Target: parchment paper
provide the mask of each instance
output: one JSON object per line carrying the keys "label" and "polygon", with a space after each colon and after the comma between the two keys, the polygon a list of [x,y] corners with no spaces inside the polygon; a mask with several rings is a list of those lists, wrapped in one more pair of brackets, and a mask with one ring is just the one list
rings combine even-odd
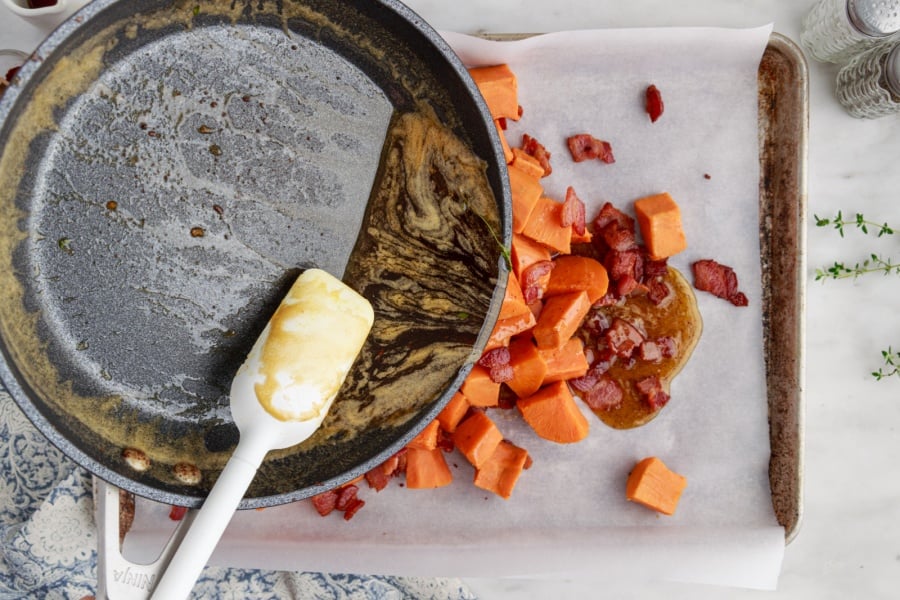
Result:
{"label": "parchment paper", "polygon": [[[633,199],[667,190],[680,204],[689,247],[669,262],[689,277],[692,261],[711,257],[734,268],[751,305],[740,309],[708,294],[697,292],[705,330],[691,360],[672,385],[672,400],[656,419],[644,427],[626,431],[611,430],[584,408],[592,426],[588,440],[568,447],[538,439],[514,410],[490,412],[507,438],[530,451],[535,464],[521,477],[509,501],[473,487],[473,470],[458,453],[448,457],[456,481],[439,490],[409,490],[394,483],[380,493],[360,486],[366,506],[348,523],[335,516],[321,519],[308,502],[236,515],[213,558],[215,564],[273,569],[471,577],[588,577],[699,582],[770,590],[776,586],[784,549],[784,533],[773,515],[768,478],[769,446],[762,338],[758,211],[757,68],[772,27],[745,30],[672,28],[563,32],[515,42],[492,42],[448,32],[445,37],[469,66],[507,62],[517,74],[524,115],[506,131],[511,146],[518,146],[524,131],[537,138],[552,154],[553,175],[543,180],[546,195],[562,200],[571,184],[587,205],[589,219],[606,200],[631,212]],[[666,518],[624,499],[625,478],[636,461],[654,454],[689,480],[676,514]],[[167,508],[141,500],[134,528],[126,539],[126,553],[133,558],[150,558],[168,534]],[[567,136],[584,131],[612,143],[616,164],[572,163],[564,142]],[[643,110],[644,91],[651,82],[662,91],[666,112],[653,124]]]}

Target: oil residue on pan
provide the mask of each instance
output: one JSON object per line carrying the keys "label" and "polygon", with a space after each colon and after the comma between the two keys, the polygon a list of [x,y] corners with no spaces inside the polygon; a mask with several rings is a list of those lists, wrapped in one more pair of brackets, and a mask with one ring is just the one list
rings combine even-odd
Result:
{"label": "oil residue on pan", "polygon": [[[273,456],[264,466],[245,506],[272,504],[275,496],[303,497],[315,484],[339,478],[374,455],[387,452],[434,404],[465,365],[486,316],[495,311],[501,217],[481,162],[458,153],[421,156],[428,169],[420,196],[391,165],[391,151],[381,149],[397,114],[424,107],[433,143],[456,139],[437,117],[458,129],[460,121],[437,79],[403,43],[390,38],[393,60],[384,45],[394,32],[380,30],[364,8],[359,14],[338,2],[327,15],[314,12],[304,3],[148,2],[139,15],[111,0],[97,1],[109,9],[68,39],[22,92],[14,126],[6,128],[0,174],[0,260],[14,268],[1,275],[0,323],[11,374],[28,385],[25,393],[66,443],[96,462],[135,483],[137,492],[190,505],[210,487],[237,437],[227,409],[229,381],[291,282],[309,264],[340,274],[350,262],[347,282],[379,298],[385,330],[347,385],[322,433],[305,445]],[[381,214],[366,203],[386,181],[420,212],[428,201],[443,202],[447,227],[401,228],[403,269],[357,260],[374,250],[356,236],[386,225]],[[465,197],[436,187],[471,173],[474,165],[484,184]],[[127,446],[145,451],[153,466],[143,473],[132,472],[120,455]],[[188,488],[174,475],[179,464],[195,465],[204,473],[198,486]],[[466,292],[436,290],[426,270],[439,266],[451,275],[442,285]],[[415,297],[431,299],[432,306],[411,305]],[[398,84],[416,68],[411,85]],[[460,223],[472,239],[458,238]],[[360,44],[359,30],[374,36]],[[393,340],[402,346],[384,352]],[[452,274],[454,261],[465,268]]]}
{"label": "oil residue on pan", "polygon": [[228,376],[242,361],[246,343],[260,331],[259,304],[278,303],[283,286],[301,264],[314,264],[333,273],[342,273],[359,226],[378,163],[378,153],[360,150],[380,147],[393,106],[363,73],[334,53],[305,39],[289,38],[278,29],[218,25],[167,36],[114,65],[74,103],[50,143],[36,180],[44,187],[36,194],[27,229],[42,233],[28,240],[27,271],[40,273],[35,286],[58,347],[53,351],[68,373],[84,373],[73,379],[76,393],[84,395],[118,394],[131,398],[147,410],[163,410],[165,415],[204,421],[222,416],[221,407],[227,407]]}

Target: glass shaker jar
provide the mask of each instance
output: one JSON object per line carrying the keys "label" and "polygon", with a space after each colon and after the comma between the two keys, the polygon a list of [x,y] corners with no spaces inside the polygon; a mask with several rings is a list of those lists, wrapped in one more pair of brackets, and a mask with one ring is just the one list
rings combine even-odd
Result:
{"label": "glass shaker jar", "polygon": [[894,43],[878,46],[856,57],[838,72],[836,93],[839,101],[852,116],[859,118],[877,118],[900,112],[900,41]]}
{"label": "glass shaker jar", "polygon": [[854,55],[871,47],[888,37],[900,31],[900,0],[820,0],[810,11],[804,20],[800,36],[801,44],[815,58],[821,61],[837,63],[845,62]]}

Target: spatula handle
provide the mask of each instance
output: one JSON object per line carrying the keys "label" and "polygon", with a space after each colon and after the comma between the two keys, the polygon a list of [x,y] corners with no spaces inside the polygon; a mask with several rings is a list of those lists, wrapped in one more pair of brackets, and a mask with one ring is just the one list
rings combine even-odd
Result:
{"label": "spatula handle", "polygon": [[242,432],[240,442],[219,477],[154,589],[151,599],[156,600],[177,600],[187,598],[232,517],[270,447],[265,435],[255,435],[251,432]]}

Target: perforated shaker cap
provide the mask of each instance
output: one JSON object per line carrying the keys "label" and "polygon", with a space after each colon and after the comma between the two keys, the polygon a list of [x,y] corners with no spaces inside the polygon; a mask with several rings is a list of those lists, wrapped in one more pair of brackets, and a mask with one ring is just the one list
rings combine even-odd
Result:
{"label": "perforated shaker cap", "polygon": [[884,37],[900,31],[900,0],[848,0],[847,7],[850,20],[863,34],[875,37]]}

